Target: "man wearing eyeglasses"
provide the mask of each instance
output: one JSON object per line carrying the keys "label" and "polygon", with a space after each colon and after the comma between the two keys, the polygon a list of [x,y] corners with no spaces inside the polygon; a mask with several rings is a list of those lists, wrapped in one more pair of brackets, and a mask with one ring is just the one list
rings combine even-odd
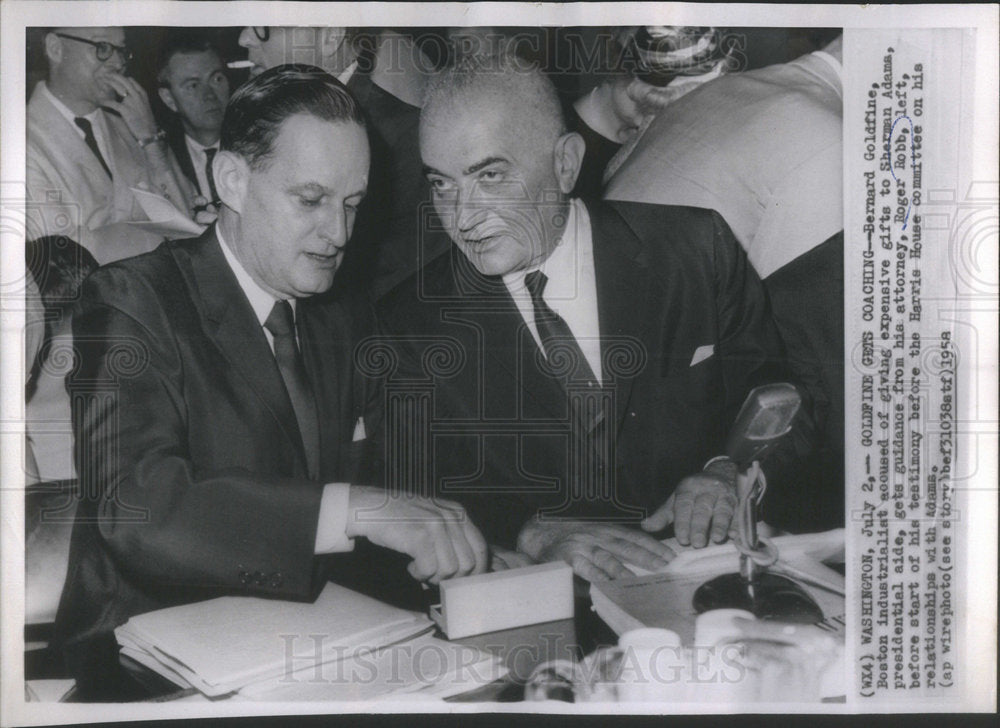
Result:
{"label": "man wearing eyeglasses", "polygon": [[155,123],[146,93],[138,82],[124,74],[130,57],[122,28],[83,28],[54,28],[44,35],[44,48],[48,66],[47,80],[36,85],[28,105],[27,130],[27,192],[32,214],[28,222],[43,229],[28,229],[29,237],[61,234],[80,241],[101,264],[151,250],[164,236],[126,223],[149,220],[131,188],[139,188],[165,197],[184,214],[190,216],[191,192]]}

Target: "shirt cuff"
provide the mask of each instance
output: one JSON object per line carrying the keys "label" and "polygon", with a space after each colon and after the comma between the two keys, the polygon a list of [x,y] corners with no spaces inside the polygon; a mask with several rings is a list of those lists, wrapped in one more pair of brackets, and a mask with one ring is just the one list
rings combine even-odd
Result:
{"label": "shirt cuff", "polygon": [[732,460],[726,455],[718,455],[707,461],[703,467],[703,470],[707,469],[708,467],[717,462]]}
{"label": "shirt cuff", "polygon": [[314,553],[318,555],[352,551],[354,547],[354,540],[347,537],[346,531],[349,507],[349,497],[350,485],[346,483],[332,483],[325,485],[321,498]]}

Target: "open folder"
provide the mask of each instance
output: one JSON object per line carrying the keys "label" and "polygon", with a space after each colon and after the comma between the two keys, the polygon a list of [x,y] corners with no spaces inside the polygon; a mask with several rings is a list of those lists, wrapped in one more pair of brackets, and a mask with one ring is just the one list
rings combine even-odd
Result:
{"label": "open folder", "polygon": [[114,631],[124,654],[183,687],[193,687],[211,697],[236,692],[250,685],[279,679],[284,675],[324,663],[348,659],[431,632],[433,624],[425,615],[396,608],[329,582],[314,603],[300,603],[250,597],[225,597],[156,611],[136,616]]}

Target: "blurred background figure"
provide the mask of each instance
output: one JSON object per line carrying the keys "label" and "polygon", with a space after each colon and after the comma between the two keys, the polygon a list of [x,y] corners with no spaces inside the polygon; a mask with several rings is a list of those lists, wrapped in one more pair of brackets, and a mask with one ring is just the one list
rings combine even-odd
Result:
{"label": "blurred background figure", "polygon": [[604,180],[612,174],[656,115],[668,105],[703,84],[730,70],[732,63],[728,53],[733,47],[724,42],[720,32],[712,27],[647,26],[624,29],[620,32],[609,57],[618,61],[611,76],[577,99],[572,108],[571,127],[583,136],[587,144],[587,153],[574,193],[579,196],[592,197],[601,194]]}
{"label": "blurred background figure", "polygon": [[[34,329],[28,351],[29,357],[25,399],[26,406],[25,577],[25,620],[41,640],[47,640],[47,629],[34,627],[52,623],[67,570],[70,534],[76,507],[77,475],[74,463],[70,400],[64,379],[74,366],[71,326],[72,312],[84,278],[97,267],[97,262],[87,250],[68,237],[51,236],[27,242],[25,252],[26,274],[28,286],[29,330]],[[32,653],[32,660],[44,659],[45,652]]]}
{"label": "blurred background figure", "polygon": [[49,236],[26,243],[25,260],[27,273],[38,294],[42,316],[41,337],[33,337],[38,342],[31,353],[26,391],[26,423],[29,444],[36,466],[36,472],[28,473],[29,482],[72,480],[76,475],[73,460],[69,398],[64,379],[73,366],[71,324],[73,308],[83,281],[97,266],[97,261],[86,249],[67,237]]}
{"label": "blurred background figure", "polygon": [[609,199],[715,208],[729,224],[767,288],[775,318],[793,369],[812,395],[817,428],[817,449],[797,491],[773,500],[767,521],[792,530],[819,530],[843,525],[843,245],[841,40],[839,36],[825,47],[790,62],[715,79],[678,100],[654,118],[610,178],[605,195]]}
{"label": "blurred background figure", "polygon": [[338,276],[338,286],[369,284],[373,298],[383,293],[427,261],[449,248],[446,235],[426,235],[426,226],[421,224],[421,203],[430,200],[419,156],[417,129],[425,83],[435,68],[410,37],[392,30],[333,27],[245,27],[239,37],[240,45],[247,49],[253,76],[272,66],[295,62],[318,66],[345,84],[364,111],[369,124],[372,158],[368,192]]}
{"label": "blurred background figure", "polygon": [[143,86],[127,74],[127,63],[132,57],[122,28],[87,27],[83,28],[55,28],[45,33],[43,43],[48,72],[46,80],[37,83],[29,101],[27,113],[27,195],[36,213],[31,238],[57,234],[73,237],[103,263],[150,250],[162,240],[162,235],[129,225],[128,221],[149,221],[131,189],[140,188],[163,196],[185,216],[191,213],[191,195],[155,121]]}
{"label": "blurred background figure", "polygon": [[218,206],[218,196],[212,170],[212,162],[219,149],[220,132],[224,111],[230,95],[230,84],[221,53],[214,45],[210,37],[192,30],[180,29],[168,36],[159,60],[157,77],[159,97],[163,103],[174,115],[174,123],[167,128],[167,139],[185,176],[204,201],[202,205]]}

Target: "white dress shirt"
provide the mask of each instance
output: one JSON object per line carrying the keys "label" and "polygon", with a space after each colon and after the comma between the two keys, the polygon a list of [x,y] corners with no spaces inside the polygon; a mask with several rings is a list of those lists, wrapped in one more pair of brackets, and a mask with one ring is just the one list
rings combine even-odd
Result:
{"label": "white dress shirt", "polygon": [[[346,535],[348,513],[350,485],[346,483],[325,484],[321,500],[314,552],[320,554],[343,552],[352,550],[355,542]],[[274,346],[272,334],[264,325],[272,310],[277,299],[269,293],[263,290],[245,269],[236,257],[225,240],[220,226],[216,224],[216,231],[225,259],[232,270],[254,313],[273,352]],[[290,297],[288,301],[292,308],[293,314],[297,313],[296,299]]]}
{"label": "white dress shirt", "polygon": [[207,175],[206,166],[207,158],[206,149],[212,149],[219,150],[219,141],[206,146],[201,144],[186,134],[185,135],[185,142],[194,170],[198,187],[202,195],[211,201],[211,189]]}
{"label": "white dress shirt", "polygon": [[570,201],[566,225],[563,236],[547,259],[539,266],[507,274],[502,278],[505,284],[540,349],[544,350],[534,319],[534,306],[525,282],[525,275],[539,269],[548,279],[542,295],[545,303],[566,322],[599,382],[603,383],[600,332],[591,224],[586,207],[581,200],[575,199]]}
{"label": "white dress shirt", "polygon": [[97,145],[105,161],[113,173],[115,169],[113,155],[109,152],[103,111],[100,107],[85,115],[76,115],[49,90],[45,81],[41,81],[39,85],[44,93],[58,111],[64,116],[81,139],[86,139],[84,131],[76,124],[75,119],[79,117],[86,119],[90,122]]}

